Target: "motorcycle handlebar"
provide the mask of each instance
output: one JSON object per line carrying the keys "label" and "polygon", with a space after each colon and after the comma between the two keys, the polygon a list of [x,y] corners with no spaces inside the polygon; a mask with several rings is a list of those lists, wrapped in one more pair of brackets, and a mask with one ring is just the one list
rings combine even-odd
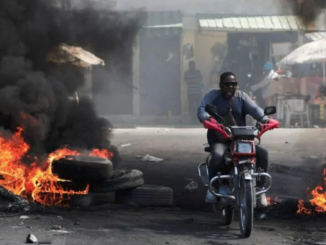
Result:
{"label": "motorcycle handlebar", "polygon": [[[204,121],[204,128],[213,130],[219,133],[226,139],[232,139],[232,137],[231,133],[227,133],[227,131],[230,131],[231,132],[230,128],[225,126],[224,125],[217,122],[214,118],[210,118],[210,119]],[[259,132],[257,136],[258,140],[266,131],[271,130],[277,128],[279,128],[279,123],[277,120],[271,119],[270,119],[268,123],[264,124],[260,124],[260,126],[255,128],[260,131]]]}

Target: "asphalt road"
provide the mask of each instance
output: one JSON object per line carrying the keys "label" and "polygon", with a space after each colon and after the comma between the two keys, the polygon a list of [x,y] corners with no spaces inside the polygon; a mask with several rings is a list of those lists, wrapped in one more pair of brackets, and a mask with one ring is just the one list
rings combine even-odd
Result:
{"label": "asphalt road", "polygon": [[[28,233],[33,233],[42,242],[50,242],[55,245],[104,245],[108,244],[157,245],[165,244],[174,245],[222,245],[237,244],[250,245],[267,244],[271,245],[282,244],[317,244],[324,241],[323,220],[310,217],[267,217],[267,219],[256,218],[254,224],[254,230],[251,237],[247,239],[239,239],[239,230],[237,221],[228,227],[220,227],[217,215],[207,211],[209,207],[204,201],[206,189],[201,183],[197,173],[197,164],[204,160],[207,154],[203,150],[205,141],[205,131],[201,129],[144,129],[118,129],[114,131],[113,143],[118,145],[123,159],[120,165],[120,169],[138,169],[144,172],[146,184],[162,185],[172,187],[174,191],[174,197],[175,207],[168,208],[144,209],[130,206],[126,207],[111,205],[99,209],[89,210],[70,209],[66,210],[57,210],[52,214],[28,214],[29,218],[21,221],[19,217],[1,218],[0,227],[1,231],[0,240],[0,245],[18,245],[23,244]],[[299,166],[307,166],[311,168],[321,165],[325,158],[325,130],[318,129],[304,130],[279,130],[266,133],[261,144],[270,150],[270,164],[280,164],[292,167]],[[278,195],[285,194],[299,196],[305,196],[306,185],[312,184],[308,180],[271,171],[274,181],[273,194]],[[188,193],[184,188],[191,178],[199,183],[199,191],[195,193]],[[139,157],[147,154],[161,158],[163,162],[142,162]],[[321,171],[317,170],[315,176],[321,175]]]}
{"label": "asphalt road", "polygon": [[[119,146],[120,153],[123,159],[120,168],[131,168],[138,169],[144,172],[145,176],[145,183],[150,184],[166,185],[173,188],[175,197],[175,204],[180,207],[195,210],[202,210],[205,205],[204,200],[206,189],[201,183],[201,179],[198,176],[197,167],[199,163],[204,161],[207,156],[203,149],[206,142],[206,134],[204,129],[196,128],[188,129],[166,128],[141,128],[137,129],[116,129],[114,132],[113,143]],[[278,164],[290,167],[301,166],[312,168],[319,166],[324,162],[326,151],[323,149],[326,142],[326,137],[324,137],[326,130],[320,129],[280,129],[272,131],[266,132],[262,138],[261,145],[269,150],[270,166]],[[271,172],[273,179],[273,187],[271,191],[271,195],[285,195],[296,196],[302,198],[306,197],[306,191],[307,187],[314,187],[317,183],[313,182],[318,174],[322,175],[322,169],[318,169],[313,178],[298,178],[294,176],[296,171],[290,172],[290,174],[275,174],[272,167]],[[189,178],[199,182],[200,190],[196,193],[187,193],[184,188],[189,182]],[[163,162],[144,162],[140,161],[139,156],[143,156],[147,154],[163,159]]]}

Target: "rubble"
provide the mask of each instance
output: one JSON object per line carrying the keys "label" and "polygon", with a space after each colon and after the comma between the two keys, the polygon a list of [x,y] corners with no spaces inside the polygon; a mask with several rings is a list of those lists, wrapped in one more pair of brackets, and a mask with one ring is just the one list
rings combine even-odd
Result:
{"label": "rubble", "polygon": [[191,193],[197,192],[199,188],[198,183],[195,181],[191,181],[190,183],[185,186],[185,190],[186,190]]}
{"label": "rubble", "polygon": [[138,156],[141,157],[141,161],[156,162],[160,162],[164,160],[160,158],[158,158],[147,154],[144,156]]}
{"label": "rubble", "polygon": [[35,235],[31,234],[28,234],[27,238],[26,239],[26,243],[30,244],[35,243],[39,242],[38,241]]}
{"label": "rubble", "polygon": [[25,215],[21,216],[18,218],[24,220],[26,219],[29,219],[31,217],[27,216],[23,216]]}

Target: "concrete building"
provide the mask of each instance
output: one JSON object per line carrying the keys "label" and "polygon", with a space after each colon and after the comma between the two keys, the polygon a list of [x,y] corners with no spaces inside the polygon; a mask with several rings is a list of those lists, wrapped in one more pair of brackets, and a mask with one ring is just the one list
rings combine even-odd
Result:
{"label": "concrete building", "polygon": [[[132,114],[113,113],[109,110],[105,113],[115,125],[120,124],[165,124],[188,123],[187,88],[184,82],[183,75],[187,68],[189,60],[194,60],[202,73],[206,90],[217,85],[210,83],[212,71],[218,70],[224,65],[226,58],[237,61],[239,68],[233,68],[239,77],[243,77],[243,73],[252,72],[253,66],[259,70],[264,62],[272,59],[276,61],[289,52],[296,46],[301,44],[308,40],[315,40],[323,37],[324,33],[304,33],[307,29],[311,31],[323,31],[326,19],[324,14],[320,14],[315,23],[307,27],[296,15],[295,1],[273,0],[169,0],[162,1],[152,0],[124,0],[106,1],[94,0],[94,6],[122,11],[133,11],[139,9],[147,9],[147,21],[137,37],[134,46],[132,83],[130,96],[132,100]],[[107,94],[107,103],[119,105],[122,97],[121,89],[125,86],[116,84],[114,94]],[[72,7],[82,6],[78,1]],[[240,47],[241,52],[233,52]]]}
{"label": "concrete building", "polygon": [[[259,52],[259,57],[254,66],[261,66],[266,61],[272,59],[277,60],[290,51],[293,47],[310,39],[322,38],[320,34],[310,33],[303,35],[307,27],[303,24],[301,19],[294,15],[292,1],[276,0],[203,0],[199,1],[191,0],[164,1],[144,0],[117,0],[114,10],[130,11],[144,7],[148,12],[147,22],[142,31],[138,35],[134,49],[133,66],[133,86],[138,89],[133,89],[133,115],[113,115],[109,118],[116,123],[152,124],[181,123],[187,123],[188,113],[186,86],[183,80],[183,74],[187,68],[190,59],[195,60],[197,66],[203,74],[206,91],[215,84],[210,84],[211,71],[222,66],[229,46],[235,48],[239,40],[244,43],[245,49],[253,49],[252,53]],[[320,15],[315,25],[309,28],[313,31],[325,29],[322,23],[326,23],[324,15]],[[186,57],[185,50],[191,46],[192,51],[191,57]],[[249,62],[241,61],[243,65]]]}

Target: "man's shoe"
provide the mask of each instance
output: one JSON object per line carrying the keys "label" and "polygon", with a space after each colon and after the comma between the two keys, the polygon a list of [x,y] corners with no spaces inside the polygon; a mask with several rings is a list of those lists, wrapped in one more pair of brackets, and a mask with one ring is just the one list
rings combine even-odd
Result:
{"label": "man's shoe", "polygon": [[261,194],[258,198],[257,202],[257,206],[260,208],[266,208],[268,205],[268,203],[265,193]]}
{"label": "man's shoe", "polygon": [[217,200],[216,196],[212,193],[211,192],[210,190],[207,190],[206,198],[205,201],[209,203],[216,203],[217,201]]}

